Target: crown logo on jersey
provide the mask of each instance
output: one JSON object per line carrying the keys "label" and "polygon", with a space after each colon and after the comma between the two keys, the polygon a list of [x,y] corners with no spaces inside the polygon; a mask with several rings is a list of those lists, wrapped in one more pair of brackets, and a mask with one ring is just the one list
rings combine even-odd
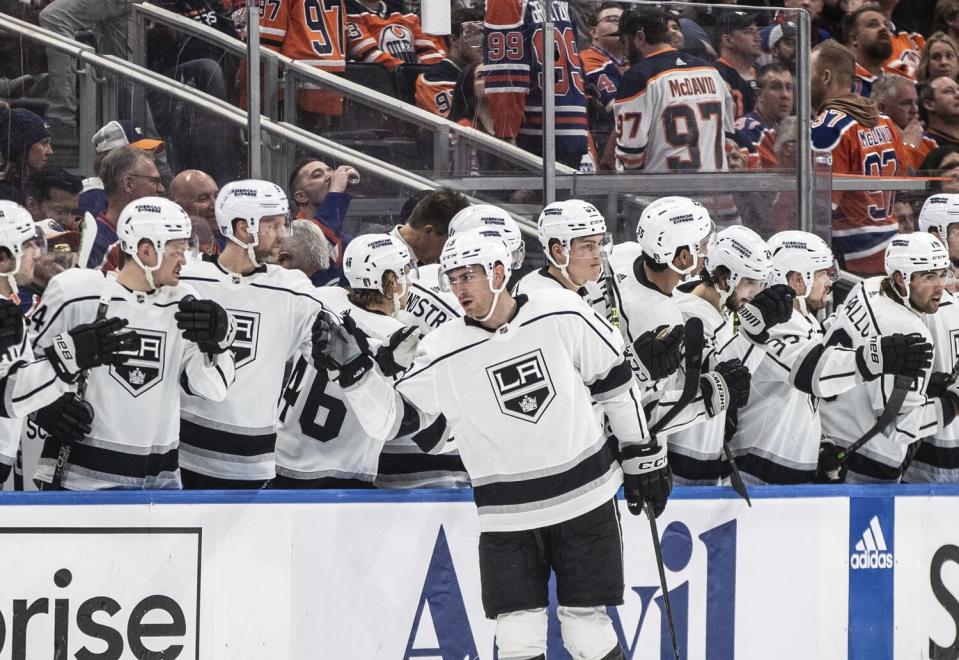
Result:
{"label": "crown logo on jersey", "polygon": [[235,319],[237,327],[236,336],[229,349],[233,353],[236,370],[256,360],[260,317],[260,313],[233,309],[228,310]]}
{"label": "crown logo on jersey", "polygon": [[550,377],[542,351],[538,349],[533,351],[486,368],[487,374],[502,414],[533,423],[537,423],[555,397],[555,388]]}
{"label": "crown logo on jersey", "polygon": [[111,365],[109,374],[116,381],[133,397],[137,397],[150,390],[162,381],[164,377],[166,333],[162,331],[148,330],[130,327],[139,335],[140,344],[137,350],[124,353],[133,356],[124,363],[119,365]]}

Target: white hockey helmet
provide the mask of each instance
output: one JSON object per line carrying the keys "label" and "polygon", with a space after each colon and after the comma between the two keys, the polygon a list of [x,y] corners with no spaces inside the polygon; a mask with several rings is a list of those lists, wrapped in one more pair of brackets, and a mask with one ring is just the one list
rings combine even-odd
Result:
{"label": "white hockey helmet", "polygon": [[746,278],[757,282],[759,291],[767,285],[773,266],[770,252],[765,242],[755,231],[740,225],[734,225],[715,234],[709,244],[703,267],[711,275],[717,267],[724,266],[729,270],[728,287],[725,291],[718,290],[723,304],[732,295],[740,281]]}
{"label": "white hockey helmet", "polygon": [[408,273],[413,267],[409,250],[405,244],[388,234],[365,234],[354,238],[345,249],[343,259],[343,271],[352,289],[371,289],[385,294],[383,280],[385,272],[393,272],[402,287],[401,297],[408,286]]}
{"label": "white hockey helmet", "polygon": [[830,248],[823,239],[814,234],[796,230],[789,230],[776,233],[766,243],[772,255],[772,271],[769,284],[787,284],[787,276],[789,272],[798,272],[805,285],[807,294],[812,288],[816,272],[827,269],[831,270],[830,277],[834,282],[839,273],[839,267]]}
{"label": "white hockey helmet", "polygon": [[[259,241],[258,231],[261,219],[266,217],[283,216],[289,221],[289,201],[283,190],[276,184],[262,180],[250,179],[227,183],[218,193],[215,205],[215,215],[219,231],[221,235],[246,249],[250,259],[255,266],[260,265],[253,252]],[[249,231],[253,237],[253,242],[249,244],[242,242],[234,236],[233,223],[237,219],[246,220]]]}
{"label": "white hockey helmet", "polygon": [[525,258],[525,243],[518,225],[511,215],[504,210],[496,206],[487,204],[470,205],[461,210],[450,220],[448,232],[450,237],[466,230],[485,227],[494,228],[500,230],[512,254],[512,270],[521,268]]}
{"label": "white hockey helmet", "polygon": [[[607,228],[604,217],[595,206],[583,200],[572,199],[552,203],[544,208],[538,219],[538,237],[548,263],[561,270],[563,276],[569,279],[567,269],[569,265],[571,242],[577,238],[599,235],[603,236],[601,249],[608,251],[612,244],[611,236],[607,232]],[[558,241],[565,256],[564,263],[556,263],[550,252],[550,241]]]}
{"label": "white hockey helmet", "polygon": [[46,248],[45,236],[40,226],[34,223],[32,216],[25,208],[12,201],[0,200],[0,249],[6,250],[13,259],[13,269],[0,273],[7,278],[13,293],[19,291],[14,277],[19,273],[22,261],[24,245],[31,242],[35,243],[43,252]]}
{"label": "white hockey helmet", "polygon": [[[477,321],[483,322],[490,318],[495,310],[499,296],[506,289],[512,262],[512,253],[500,230],[493,228],[474,228],[450,237],[445,244],[440,257],[440,289],[447,291],[452,290],[449,273],[460,268],[477,265],[484,269],[490,288],[494,295],[489,312]],[[497,264],[502,264],[506,272],[502,286],[494,287],[494,269]]]}
{"label": "white hockey helmet", "polygon": [[[682,275],[687,275],[699,269],[699,257],[715,227],[706,208],[698,202],[689,198],[672,196],[658,199],[644,209],[637,226],[637,240],[644,254],[655,262],[668,265],[670,269]],[[693,256],[693,264],[685,270],[679,270],[672,264],[676,251],[687,247]]]}
{"label": "white hockey helmet", "polygon": [[945,245],[949,224],[959,223],[959,194],[949,194],[941,193],[929,196],[923,205],[918,218],[918,226],[920,231],[927,232],[934,228],[938,233],[940,239]]}
{"label": "white hockey helmet", "polygon": [[927,232],[916,232],[908,234],[897,234],[890,242],[885,251],[885,274],[892,280],[894,272],[900,272],[903,276],[905,291],[904,301],[907,306],[918,313],[923,313],[911,305],[910,288],[912,275],[916,273],[948,269],[950,263],[948,252],[938,238]]}
{"label": "white hockey helmet", "polygon": [[[178,240],[191,241],[192,231],[192,223],[184,209],[174,202],[165,198],[150,196],[132,201],[123,208],[118,219],[116,230],[121,251],[127,254],[144,272],[150,288],[156,288],[153,278],[153,273],[160,268],[164,255],[164,249],[168,242]],[[144,240],[149,241],[157,252],[157,262],[155,266],[146,266],[140,259],[137,253],[139,244]]]}

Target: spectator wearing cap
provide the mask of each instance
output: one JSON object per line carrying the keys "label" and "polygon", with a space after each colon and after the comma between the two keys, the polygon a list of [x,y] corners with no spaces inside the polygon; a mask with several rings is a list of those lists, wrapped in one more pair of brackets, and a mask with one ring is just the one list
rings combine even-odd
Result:
{"label": "spectator wearing cap", "polygon": [[873,86],[871,98],[875,101],[879,111],[888,116],[902,132],[902,137],[907,157],[907,167],[910,172],[916,172],[925,156],[937,146],[935,141],[924,135],[922,125],[919,120],[918,97],[915,84],[908,78],[895,74],[886,74]]}
{"label": "spectator wearing cap", "polygon": [[453,91],[464,67],[475,62],[482,60],[483,34],[483,12],[476,9],[463,8],[453,11],[451,19],[451,33],[447,41],[447,55],[445,59],[430,66],[428,70],[418,76],[415,83],[415,101],[417,106],[443,117],[448,117],[452,106]]}
{"label": "spectator wearing cap", "polygon": [[29,110],[17,108],[2,108],[0,112],[0,155],[3,159],[4,167],[0,184],[0,198],[14,201],[22,205],[25,201],[25,185],[32,174],[46,165],[48,159],[53,153],[50,141],[50,133],[47,125],[42,118]]}
{"label": "spectator wearing cap", "polygon": [[25,206],[36,221],[50,220],[67,230],[80,231],[77,221],[79,198],[82,188],[82,179],[59,167],[45,167],[33,173],[29,179],[28,192]]}
{"label": "spectator wearing cap", "polygon": [[873,86],[884,73],[883,64],[892,55],[892,41],[886,22],[877,5],[869,3],[858,8],[843,19],[843,32],[846,45],[855,57],[855,75],[852,88],[853,93],[869,98]]}
{"label": "spectator wearing cap", "polygon": [[778,168],[774,148],[776,129],[781,121],[794,112],[794,81],[792,71],[783,65],[774,63],[762,66],[757,73],[757,81],[758,92],[754,109],[737,122],[738,142],[747,144],[750,168]]}
{"label": "spectator wearing cap", "polygon": [[765,50],[769,53],[772,62],[782,65],[791,71],[795,71],[796,55],[796,40],[797,30],[795,22],[788,22],[778,23],[763,29],[761,36],[766,46]]}
{"label": "spectator wearing cap", "polygon": [[100,175],[101,165],[108,154],[121,147],[130,146],[156,154],[164,152],[164,143],[160,140],[147,137],[142,129],[129,119],[106,123],[92,138],[95,152],[94,171],[98,175],[83,180],[83,190],[80,196],[79,211],[81,216],[88,212],[95,217],[106,211],[108,201]]}
{"label": "spectator wearing cap", "polygon": [[342,261],[344,250],[352,238],[345,230],[344,223],[351,197],[346,191],[351,183],[350,178],[359,176],[351,166],[341,166],[335,169],[319,160],[304,160],[294,167],[289,183],[289,193],[296,206],[295,219],[308,219],[316,223],[331,244],[329,268],[315,272],[311,279],[316,286],[339,282],[342,275]]}
{"label": "spectator wearing cap", "polygon": [[929,37],[922,52],[916,78],[919,83],[925,84],[934,79],[943,76],[959,81],[959,46],[952,37],[943,32],[936,32]]}
{"label": "spectator wearing cap", "polygon": [[938,147],[959,146],[959,84],[953,79],[944,76],[935,79],[923,88],[919,96],[920,107],[926,118],[926,136],[934,141]]}
{"label": "spectator wearing cap", "polygon": [[719,56],[714,64],[729,87],[735,102],[736,119],[739,119],[752,111],[755,103],[755,92],[756,64],[761,53],[760,34],[755,13],[747,11],[729,11],[721,14],[717,23],[714,42]]}
{"label": "spectator wearing cap", "polygon": [[214,179],[204,172],[197,170],[186,170],[181,172],[170,182],[169,198],[183,208],[192,219],[202,219],[204,224],[208,226],[211,240],[206,243],[207,247],[204,252],[211,255],[219,254],[225,243],[225,239],[219,234],[215,214],[215,203],[219,189]]}
{"label": "spectator wearing cap", "polygon": [[[95,235],[89,255],[81,254],[81,266],[89,268],[100,268],[107,271],[116,269],[118,258],[116,227],[120,213],[127,204],[143,197],[162,195],[165,191],[152,153],[132,146],[126,145],[113,150],[103,160],[100,170],[100,174],[108,201],[107,209],[95,218]],[[84,232],[87,229],[85,220]]]}

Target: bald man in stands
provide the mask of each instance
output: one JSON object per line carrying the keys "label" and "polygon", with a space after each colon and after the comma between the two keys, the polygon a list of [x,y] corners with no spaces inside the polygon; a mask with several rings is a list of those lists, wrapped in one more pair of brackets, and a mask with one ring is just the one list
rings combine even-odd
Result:
{"label": "bald man in stands", "polygon": [[203,247],[213,250],[204,249],[203,251],[215,255],[222,249],[224,239],[219,235],[215,215],[215,202],[219,189],[214,179],[204,172],[199,170],[183,170],[170,183],[169,198],[178,204],[193,218],[200,218],[204,219],[215,241]]}

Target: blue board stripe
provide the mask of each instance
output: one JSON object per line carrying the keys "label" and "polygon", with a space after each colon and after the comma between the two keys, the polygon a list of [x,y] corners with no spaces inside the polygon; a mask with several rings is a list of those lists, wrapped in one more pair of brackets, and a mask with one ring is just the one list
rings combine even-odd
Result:
{"label": "blue board stripe", "polygon": [[894,575],[895,497],[851,497],[849,501],[849,546],[848,660],[892,660],[894,643]]}

